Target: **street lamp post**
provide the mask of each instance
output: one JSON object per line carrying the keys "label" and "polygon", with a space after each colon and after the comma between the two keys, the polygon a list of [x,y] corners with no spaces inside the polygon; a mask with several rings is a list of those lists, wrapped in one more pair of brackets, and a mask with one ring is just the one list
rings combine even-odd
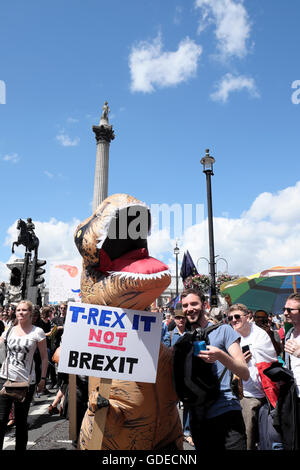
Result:
{"label": "street lamp post", "polygon": [[209,149],[206,149],[206,155],[201,159],[201,163],[203,166],[203,171],[206,175],[207,191],[208,219],[209,237],[209,241],[210,263],[209,261],[210,269],[211,284],[210,295],[210,303],[211,307],[217,307],[218,303],[216,291],[216,267],[214,249],[213,219],[212,204],[211,181],[211,177],[214,173],[213,172],[213,164],[215,163],[215,159],[209,155]]}
{"label": "street lamp post", "polygon": [[226,266],[226,273],[228,273],[228,263],[226,259],[222,257],[219,257],[219,255],[217,255],[214,257],[219,259],[216,259],[216,267],[218,262],[218,261],[223,260],[225,262]]}
{"label": "street lamp post", "polygon": [[[215,260],[216,268],[219,261],[222,260],[226,263],[226,273],[228,273],[228,264],[227,260],[219,255],[215,255]],[[203,259],[207,261],[208,265],[208,268],[210,265],[209,260],[205,257],[202,257],[198,258],[196,265],[199,272],[199,268],[198,265],[199,261]]]}
{"label": "street lamp post", "polygon": [[174,249],[174,253],[176,258],[176,299],[178,295],[178,256],[180,251],[176,240],[176,245]]}

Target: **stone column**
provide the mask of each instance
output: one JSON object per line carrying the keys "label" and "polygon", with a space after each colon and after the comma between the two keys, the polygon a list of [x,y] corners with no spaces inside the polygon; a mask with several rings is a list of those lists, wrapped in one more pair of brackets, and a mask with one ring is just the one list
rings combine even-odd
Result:
{"label": "stone column", "polygon": [[108,179],[109,157],[109,149],[110,143],[115,137],[111,124],[109,126],[108,117],[109,110],[107,102],[104,103],[102,115],[98,126],[93,126],[93,129],[97,143],[96,159],[94,183],[93,208],[93,213],[98,206],[108,195]]}

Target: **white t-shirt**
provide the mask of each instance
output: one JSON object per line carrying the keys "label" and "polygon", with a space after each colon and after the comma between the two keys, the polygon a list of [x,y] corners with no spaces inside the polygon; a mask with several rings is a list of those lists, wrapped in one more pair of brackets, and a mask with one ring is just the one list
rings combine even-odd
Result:
{"label": "white t-shirt", "polygon": [[265,395],[261,382],[260,376],[255,363],[268,362],[274,362],[278,360],[276,352],[269,335],[261,328],[254,323],[249,323],[251,330],[250,334],[246,337],[241,336],[240,346],[249,345],[250,351],[252,354],[251,360],[247,363],[250,375],[250,377],[247,381],[243,381],[243,393],[245,397],[263,398]]}
{"label": "white t-shirt", "polygon": [[[297,394],[299,398],[300,396],[300,358],[297,357],[291,354],[290,355],[290,359],[291,369],[293,372],[294,377],[297,387]],[[291,339],[295,340],[299,345],[300,343],[300,334],[296,337],[294,337],[294,332],[292,332],[290,338]]]}
{"label": "white t-shirt", "polygon": [[7,346],[7,354],[6,359],[1,368],[0,377],[3,378],[19,382],[28,381],[31,371],[31,384],[35,383],[36,380],[35,375],[35,365],[33,358],[34,353],[39,342],[46,338],[44,331],[40,327],[33,326],[31,332],[23,336],[16,336],[15,331],[16,327],[13,327],[11,331],[7,330],[0,336],[4,338],[8,335]]}

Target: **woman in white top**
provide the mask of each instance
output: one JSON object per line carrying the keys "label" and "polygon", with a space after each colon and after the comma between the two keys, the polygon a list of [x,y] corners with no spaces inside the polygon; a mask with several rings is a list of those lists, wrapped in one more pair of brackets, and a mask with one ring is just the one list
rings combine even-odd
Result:
{"label": "woman in white top", "polygon": [[[5,331],[1,337],[0,341],[6,341],[7,345],[7,355],[0,372],[0,391],[7,379],[18,382],[30,381],[30,384],[25,401],[21,403],[17,401],[14,402],[15,412],[16,434],[16,450],[26,450],[28,435],[28,430],[27,419],[31,401],[35,390],[35,370],[33,357],[36,349],[38,346],[42,361],[42,376],[36,391],[41,392],[45,386],[46,375],[48,364],[48,358],[46,344],[46,337],[44,331],[40,328],[32,325],[32,317],[33,307],[32,303],[26,300],[22,300],[17,306],[16,311],[17,325]],[[0,395],[0,449],[2,449],[9,413],[13,402],[12,398]]]}

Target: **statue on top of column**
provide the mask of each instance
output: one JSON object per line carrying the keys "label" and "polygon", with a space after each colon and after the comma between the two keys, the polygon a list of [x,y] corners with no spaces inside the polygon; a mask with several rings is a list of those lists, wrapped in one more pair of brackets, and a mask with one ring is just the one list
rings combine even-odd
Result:
{"label": "statue on top of column", "polygon": [[108,125],[109,123],[108,119],[108,115],[110,111],[110,109],[106,100],[102,108],[102,114],[100,120],[100,125]]}

